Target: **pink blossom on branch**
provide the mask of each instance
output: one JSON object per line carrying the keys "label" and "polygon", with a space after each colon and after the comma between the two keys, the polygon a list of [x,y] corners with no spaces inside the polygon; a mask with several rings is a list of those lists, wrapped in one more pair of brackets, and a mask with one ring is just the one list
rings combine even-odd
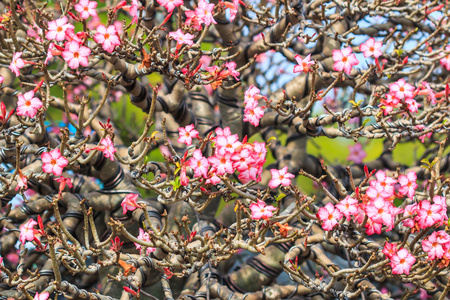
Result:
{"label": "pink blossom on branch", "polygon": [[308,73],[310,69],[310,66],[314,65],[316,63],[313,61],[311,61],[311,54],[310,54],[304,59],[302,59],[300,55],[296,55],[295,58],[296,62],[297,60],[297,65],[294,66],[293,72],[295,73],[299,73],[305,72],[303,73]]}
{"label": "pink blossom on branch", "polygon": [[90,55],[91,51],[88,47],[83,46],[78,43],[78,42],[74,40],[72,41],[67,43],[66,42],[64,51],[62,53],[63,58],[67,62],[69,67],[73,69],[74,69],[78,68],[81,64],[81,66],[88,66],[89,62],[88,61],[88,56]]}
{"label": "pink blossom on branch", "polygon": [[98,4],[96,1],[82,0],[80,0],[74,7],[77,12],[80,13],[81,18],[86,19],[88,19],[90,16],[95,17],[97,16],[96,8]]}
{"label": "pink blossom on branch", "polygon": [[411,98],[413,97],[413,93],[415,89],[411,84],[407,83],[406,83],[405,79],[401,78],[394,83],[389,84],[389,89],[391,94],[395,96],[396,98],[401,99],[407,98]]}
{"label": "pink blossom on branch", "polygon": [[178,128],[179,134],[178,143],[183,143],[189,146],[192,144],[192,138],[198,138],[199,134],[199,132],[193,127],[196,127],[192,124],[191,124],[184,127],[182,127]]}
{"label": "pink blossom on branch", "polygon": [[176,30],[178,31],[168,33],[170,38],[171,37],[178,42],[176,47],[178,51],[179,50],[183,44],[189,45],[193,45],[194,43],[193,41],[194,35],[187,33],[185,35],[181,29]]}
{"label": "pink blossom on branch", "polygon": [[409,275],[410,270],[413,264],[415,263],[416,259],[411,253],[409,253],[407,249],[401,248],[396,254],[391,257],[391,261],[390,264],[392,268],[392,273],[395,274],[404,274]]}
{"label": "pink blossom on branch", "polygon": [[196,9],[195,12],[199,19],[207,26],[211,24],[217,24],[213,17],[214,4],[213,3],[209,3],[205,0],[200,0]]}
{"label": "pink blossom on branch", "polygon": [[18,97],[17,110],[16,108],[17,115],[22,116],[33,118],[35,117],[37,112],[43,105],[41,101],[36,97],[34,97],[34,92],[33,90],[28,92],[23,95],[19,93]]}
{"label": "pink blossom on branch", "polygon": [[259,104],[255,101],[253,105],[246,105],[244,111],[244,117],[243,121],[251,123],[255,127],[259,126],[259,122],[260,120],[264,115],[264,111],[261,107],[257,106]]}
{"label": "pink blossom on branch", "polygon": [[94,36],[94,40],[99,44],[101,44],[103,49],[108,52],[111,53],[114,51],[115,47],[120,45],[121,43],[115,27],[114,25],[110,25],[107,29],[104,25],[99,25],[97,28],[97,32]]}
{"label": "pink blossom on branch", "polygon": [[201,150],[197,149],[193,152],[193,157],[190,158],[187,163],[190,168],[194,170],[194,176],[197,177],[203,176],[205,178],[209,177],[207,176],[209,165],[209,164],[208,160],[204,157],[203,156]]}
{"label": "pink blossom on branch", "polygon": [[336,209],[332,203],[328,203],[323,207],[319,208],[318,212],[316,215],[319,219],[319,220],[323,222],[322,227],[325,231],[329,231],[333,229],[338,223],[338,222],[342,217],[342,216],[341,212],[337,209]]}
{"label": "pink blossom on branch", "polygon": [[398,182],[402,185],[399,189],[399,193],[402,195],[406,195],[411,199],[413,199],[413,197],[418,186],[417,182],[416,184],[417,177],[416,173],[413,171],[411,171],[406,174],[408,175],[400,175],[398,178]]}
{"label": "pink blossom on branch", "polygon": [[255,220],[259,220],[262,219],[266,220],[273,216],[272,212],[276,210],[276,208],[270,205],[266,205],[264,201],[257,199],[257,203],[251,203],[249,207],[251,211],[251,218]]}
{"label": "pink blossom on branch", "polygon": [[162,6],[170,13],[177,7],[181,5],[183,5],[184,1],[182,0],[157,0],[158,3]]}
{"label": "pink blossom on branch", "polygon": [[137,208],[140,208],[140,205],[136,202],[139,195],[131,193],[126,196],[122,202],[121,205],[123,209],[123,213],[124,215],[129,211],[133,211]]}
{"label": "pink blossom on branch", "polygon": [[379,49],[383,46],[381,41],[377,41],[376,42],[374,38],[369,38],[366,42],[361,44],[359,48],[361,52],[363,52],[364,57],[367,58],[371,56],[373,56],[376,58],[380,57],[382,55],[382,51]]}
{"label": "pink blossom on branch", "polygon": [[66,16],[64,16],[56,20],[48,22],[48,27],[49,31],[46,34],[46,38],[50,40],[62,41],[66,39],[66,35],[68,30],[72,30],[73,31],[75,27],[72,24],[68,23],[68,20]]}
{"label": "pink blossom on branch", "polygon": [[288,167],[286,166],[280,170],[275,169],[271,169],[270,171],[272,176],[272,178],[269,182],[269,187],[272,188],[277,188],[280,184],[283,186],[289,186],[291,183],[291,179],[295,177],[293,174],[286,172],[288,171]]}
{"label": "pink blossom on branch", "polygon": [[[450,54],[447,54],[446,56],[440,59],[440,64],[448,70],[446,71],[450,71]],[[450,51],[450,45],[447,45],[445,49],[445,51]]]}
{"label": "pink blossom on branch", "polygon": [[9,69],[17,76],[21,75],[20,74],[20,69],[24,67],[25,65],[25,64],[24,60],[20,58],[22,54],[22,52],[18,52],[14,53],[12,61],[10,64]]}
{"label": "pink blossom on branch", "polygon": [[68,164],[68,160],[63,156],[62,156],[59,148],[57,148],[49,152],[45,152],[41,154],[41,159],[43,163],[43,164],[42,168],[45,173],[51,173],[55,176],[59,176],[62,174],[63,168],[67,166]]}
{"label": "pink blossom on branch", "polygon": [[334,49],[332,53],[334,62],[333,67],[334,71],[338,71],[339,72],[343,71],[347,74],[350,74],[351,72],[352,67],[359,64],[359,61],[357,60],[355,55],[350,47],[341,50],[335,49]]}
{"label": "pink blossom on branch", "polygon": [[109,136],[107,137],[102,139],[100,142],[101,145],[89,149],[89,148],[84,151],[87,153],[88,153],[93,150],[97,150],[103,152],[105,158],[109,158],[112,161],[114,161],[114,153],[118,150],[116,150],[112,141]]}
{"label": "pink blossom on branch", "polygon": [[35,220],[31,219],[29,219],[26,223],[20,226],[20,232],[19,239],[22,244],[24,244],[28,241],[33,241],[35,236],[35,231],[34,226],[38,225],[38,224]]}

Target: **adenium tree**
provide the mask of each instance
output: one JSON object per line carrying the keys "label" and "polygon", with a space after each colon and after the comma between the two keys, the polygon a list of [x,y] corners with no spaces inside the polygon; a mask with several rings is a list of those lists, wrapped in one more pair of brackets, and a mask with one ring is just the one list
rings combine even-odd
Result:
{"label": "adenium tree", "polygon": [[450,50],[450,18],[448,1],[264,0],[203,0],[1,1],[0,6],[0,280],[0,299],[248,299],[444,299],[449,292],[450,234],[448,219],[450,155],[448,149]]}

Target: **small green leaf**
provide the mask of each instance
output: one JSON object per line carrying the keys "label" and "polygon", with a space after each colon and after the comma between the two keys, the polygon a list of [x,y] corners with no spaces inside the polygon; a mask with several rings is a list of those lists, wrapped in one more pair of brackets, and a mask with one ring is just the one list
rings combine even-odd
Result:
{"label": "small green leaf", "polygon": [[273,136],[269,138],[266,142],[267,143],[271,141],[272,140],[277,140],[276,137]]}
{"label": "small green leaf", "polygon": [[282,193],[276,197],[276,201],[280,201],[282,199],[286,196],[284,193]]}
{"label": "small green leaf", "polygon": [[354,107],[358,106],[356,102],[352,100],[350,100],[349,103],[351,103]]}
{"label": "small green leaf", "polygon": [[400,56],[401,56],[404,51],[403,49],[396,49],[395,51],[399,57]]}
{"label": "small green leaf", "polygon": [[422,159],[421,162],[422,163],[427,164],[425,165],[431,166],[431,165],[428,159],[424,158],[426,159]]}
{"label": "small green leaf", "polygon": [[363,122],[362,126],[364,127],[370,120],[371,119],[365,119]]}

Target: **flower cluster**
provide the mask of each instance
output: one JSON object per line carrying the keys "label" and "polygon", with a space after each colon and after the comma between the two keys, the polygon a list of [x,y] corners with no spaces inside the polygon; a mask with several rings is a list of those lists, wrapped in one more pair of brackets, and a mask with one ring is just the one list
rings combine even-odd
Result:
{"label": "flower cluster", "polygon": [[403,225],[407,227],[413,228],[413,231],[417,231],[436,225],[441,226],[444,222],[448,220],[447,213],[447,207],[446,203],[445,198],[441,196],[435,195],[433,198],[433,203],[427,200],[424,200],[417,203],[410,204],[405,207],[404,217],[410,217],[402,221]]}
{"label": "flower cluster", "polygon": [[240,73],[236,70],[235,71],[236,66],[237,66],[235,62],[228,62],[224,64],[222,68],[219,68],[219,67],[215,65],[208,67],[204,68],[210,73],[212,81],[211,86],[213,89],[217,89],[218,87],[222,85],[223,80],[228,78],[228,76],[233,76],[236,81],[239,81],[238,75],[239,77]]}
{"label": "flower cluster", "polygon": [[202,30],[202,24],[208,26],[212,24],[217,24],[212,15],[215,5],[204,0],[199,0],[197,8],[194,10],[196,11],[188,10],[185,12],[186,16],[186,25],[191,26],[198,31]]}
{"label": "flower cluster", "polygon": [[439,230],[434,232],[429,236],[422,243],[422,247],[424,251],[428,253],[428,259],[432,261],[439,259],[441,260],[441,265],[448,266],[450,259],[450,235],[443,230]]}
{"label": "flower cluster", "polygon": [[262,118],[264,114],[264,110],[258,106],[258,100],[265,97],[261,95],[259,89],[253,85],[251,85],[244,95],[245,96],[244,101],[245,105],[244,112],[244,122],[249,122],[256,127],[259,126],[259,122],[261,118]]}
{"label": "flower cluster", "polygon": [[[371,180],[365,194],[358,197],[362,202],[348,196],[335,206],[330,202],[324,207],[319,209],[317,216],[323,222],[322,226],[324,230],[332,230],[344,216],[349,221],[353,216],[357,223],[364,224],[367,234],[371,235],[375,233],[380,234],[384,225],[386,232],[392,230],[394,226],[396,216],[404,212],[404,211],[393,204],[393,200],[398,196],[407,196],[412,199],[418,186],[416,182],[416,173],[412,171],[405,175],[400,175],[398,179],[387,176],[384,171],[379,170],[375,175],[376,180]],[[438,221],[442,221],[444,217],[442,215],[443,207],[440,206],[441,217]],[[408,221],[413,221],[409,219],[402,221],[408,225]],[[405,208],[405,217],[409,211]],[[411,215],[416,213],[412,211]],[[398,190],[396,194],[396,186]],[[435,223],[426,227],[434,225]]]}
{"label": "flower cluster", "polygon": [[[245,183],[251,180],[259,181],[262,173],[262,168],[265,161],[265,156],[267,151],[265,147],[265,143],[254,142],[253,144],[245,141],[240,142],[237,134],[231,134],[230,127],[224,129],[216,128],[216,137],[212,139],[215,143],[215,148],[214,155],[207,158],[203,156],[201,150],[197,149],[193,152],[193,156],[187,161],[187,166],[194,170],[194,176],[207,179],[206,183],[218,184],[221,180],[219,176],[229,174],[233,174],[236,170],[240,172],[238,178]],[[185,180],[183,185],[188,185]]]}
{"label": "flower cluster", "polygon": [[388,114],[401,103],[402,103],[410,113],[417,113],[418,109],[421,105],[417,103],[414,99],[415,95],[417,95],[418,91],[415,91],[415,87],[405,81],[406,80],[402,78],[389,85],[389,92],[386,97],[381,100],[381,104],[379,106],[383,108],[385,116]]}

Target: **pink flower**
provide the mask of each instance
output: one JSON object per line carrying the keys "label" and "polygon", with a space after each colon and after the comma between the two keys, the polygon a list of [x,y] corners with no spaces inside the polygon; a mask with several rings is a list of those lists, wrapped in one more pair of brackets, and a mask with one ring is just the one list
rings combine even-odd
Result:
{"label": "pink flower", "polygon": [[418,111],[418,109],[421,105],[417,103],[414,99],[410,98],[406,98],[405,101],[405,103],[409,112],[413,113],[417,113]]}
{"label": "pink flower", "polygon": [[374,56],[376,58],[380,57],[382,54],[381,50],[380,49],[382,46],[382,42],[380,41],[375,41],[375,39],[373,38],[369,38],[366,42],[360,45],[360,51],[362,51],[365,58],[372,56]]}
{"label": "pink flower", "polygon": [[88,19],[90,16],[95,17],[97,16],[97,13],[95,9],[97,7],[98,3],[95,1],[84,0],[80,0],[74,7],[77,12],[80,13],[81,18],[86,19]]}
{"label": "pink flower", "polygon": [[118,150],[116,150],[112,141],[109,136],[107,137],[102,139],[100,143],[102,145],[89,149],[89,148],[85,150],[86,154],[95,149],[96,150],[103,152],[105,158],[109,158],[112,161],[114,161],[114,153]]}
{"label": "pink flower", "polygon": [[415,88],[411,84],[407,83],[406,83],[405,79],[401,78],[394,83],[389,84],[390,93],[394,95],[396,98],[401,99],[408,98],[412,98]]}
{"label": "pink flower", "polygon": [[[446,56],[440,59],[440,64],[444,67],[449,71],[450,71],[450,54],[447,54]],[[445,51],[450,51],[450,45],[447,45],[445,49]]]}
{"label": "pink flower", "polygon": [[35,236],[35,232],[34,225],[35,227],[38,223],[34,220],[29,218],[28,222],[20,226],[20,232],[19,239],[23,245],[24,243],[25,245],[26,241],[33,241]]}
{"label": "pink flower", "polygon": [[56,20],[48,22],[48,27],[49,31],[46,34],[46,38],[50,40],[62,41],[66,39],[66,31],[68,30],[72,30],[73,31],[75,27],[72,24],[68,23],[68,20],[66,16],[64,16]]}
{"label": "pink flower", "polygon": [[279,170],[275,169],[271,169],[270,171],[272,176],[272,178],[269,182],[269,187],[272,188],[277,188],[280,184],[283,186],[289,186],[291,183],[291,178],[292,178],[296,177],[292,174],[287,172],[288,171],[288,167],[286,165],[283,169]]}
{"label": "pink flower", "polygon": [[2,76],[0,76],[0,87],[4,81],[4,77]]}
{"label": "pink flower", "polygon": [[177,7],[181,5],[183,5],[183,0],[157,0],[158,3],[162,6],[166,8],[169,13],[170,13]]}
{"label": "pink flower", "polygon": [[355,199],[348,196],[345,199],[341,200],[339,204],[336,205],[336,208],[346,217],[347,221],[349,221],[352,215],[356,215],[358,212],[358,200]]}
{"label": "pink flower", "polygon": [[178,31],[168,33],[170,38],[171,37],[175,40],[177,41],[177,47],[176,45],[177,50],[180,49],[183,44],[189,45],[193,45],[194,43],[193,41],[194,35],[188,33],[184,34],[181,29],[176,30]]}
{"label": "pink flower", "polygon": [[226,174],[226,173],[230,174],[234,174],[233,162],[231,159],[231,153],[225,151],[224,155],[220,155],[214,156],[209,157],[208,160],[212,167],[216,170],[215,173],[220,176]]}
{"label": "pink flower", "polygon": [[74,187],[73,186],[72,182],[70,178],[66,178],[62,176],[58,177],[60,178],[54,179],[54,180],[60,183],[59,188],[59,194],[61,194],[65,188],[66,184],[70,189]]}
{"label": "pink flower", "polygon": [[251,213],[251,218],[255,220],[260,220],[262,217],[265,221],[266,220],[274,215],[273,214],[272,212],[276,210],[276,208],[270,205],[266,205],[264,201],[257,199],[257,203],[251,203],[249,207],[250,207]]}
{"label": "pink flower", "polygon": [[110,25],[107,29],[104,25],[99,25],[97,28],[97,32],[94,37],[94,39],[98,44],[102,44],[102,48],[106,51],[110,53],[114,51],[115,47],[120,45],[121,44],[116,29],[114,25]]}
{"label": "pink flower", "polygon": [[[137,23],[138,19],[138,12],[140,4],[141,3],[137,0],[132,0],[132,2],[131,6],[122,7],[125,9],[123,10],[127,10],[133,18],[132,19],[131,23]],[[126,1],[124,1],[125,3],[126,5]]]}
{"label": "pink flower", "polygon": [[227,62],[224,64],[227,69],[227,70],[229,73],[229,75],[233,76],[235,80],[239,81],[238,75],[239,77],[240,73],[239,72],[235,70],[236,66],[237,66],[235,62],[231,61],[232,62]]}
{"label": "pink flower", "polygon": [[205,178],[209,177],[207,176],[209,165],[209,163],[207,159],[202,155],[201,150],[197,149],[193,152],[193,157],[190,158],[188,162],[188,166],[194,170],[194,176],[197,177],[202,176]]}
{"label": "pink flower", "polygon": [[412,199],[418,186],[417,182],[416,184],[417,177],[416,173],[413,171],[409,171],[406,176],[401,174],[398,178],[398,182],[402,185],[399,189],[399,193],[402,195],[408,195],[409,198]]}
{"label": "pink flower", "polygon": [[390,264],[391,264],[393,274],[404,274],[409,275],[410,270],[413,264],[415,263],[416,259],[411,253],[409,253],[407,249],[402,248],[402,249],[398,251],[395,255],[392,256]]}
{"label": "pink flower", "polygon": [[393,258],[391,257],[397,253],[397,244],[386,242],[384,247],[382,251],[388,258]]}
{"label": "pink flower", "polygon": [[425,240],[423,240],[422,245],[423,250],[428,253],[428,259],[433,260],[437,258],[443,258],[445,253],[444,245],[450,242],[450,238],[446,232],[441,230],[442,234],[435,232],[434,232]]}
{"label": "pink flower", "polygon": [[49,297],[49,293],[47,292],[46,292],[39,294],[40,293],[36,293],[33,299],[34,300],[47,300]]}
{"label": "pink flower", "polygon": [[259,126],[259,122],[260,120],[264,115],[264,110],[260,107],[259,107],[257,102],[254,102],[253,105],[246,105],[244,111],[244,117],[243,121],[251,123],[255,127]]}
{"label": "pink flower", "polygon": [[199,134],[199,132],[193,128],[196,127],[192,124],[190,124],[183,128],[183,127],[178,128],[179,134],[178,143],[183,143],[189,146],[192,144],[192,138],[198,138]]}
{"label": "pink flower", "polygon": [[[418,137],[421,142],[424,143],[425,139],[426,138],[430,138],[432,136],[433,132],[429,132],[427,133],[422,135]],[[414,126],[415,129],[419,131],[419,132],[424,130],[425,126],[423,125],[418,125]]]}
{"label": "pink flower", "polygon": [[68,64],[70,68],[75,69],[79,67],[79,65],[86,66],[88,66],[88,56],[90,55],[91,51],[88,47],[82,46],[76,41],[71,41],[70,43],[66,43],[64,51],[63,50],[62,55],[64,59]]}
{"label": "pink flower", "polygon": [[15,189],[15,191],[19,191],[17,190],[22,189],[26,190],[28,188],[27,184],[28,182],[28,178],[24,175],[23,174],[21,170],[19,168],[18,172],[17,185]]}
{"label": "pink flower", "polygon": [[350,47],[341,50],[335,49],[333,51],[333,58],[335,62],[334,61],[333,69],[336,71],[343,71],[347,74],[350,74],[351,72],[352,67],[359,64],[359,61],[357,60],[355,55]]}
{"label": "pink flower", "polygon": [[32,90],[23,95],[21,94],[18,95],[18,99],[19,99],[17,104],[18,106],[16,112],[17,110],[17,115],[22,116],[31,117],[29,118],[34,118],[37,112],[42,106],[43,105],[41,101],[36,97],[34,97],[34,91]]}
{"label": "pink flower", "polygon": [[443,211],[441,205],[437,204],[432,204],[427,200],[425,200],[420,202],[418,207],[416,221],[418,221],[420,229],[424,229],[433,226],[443,221],[445,217],[444,217],[443,213],[447,214]]}
{"label": "pink flower", "polygon": [[133,211],[137,208],[140,208],[140,204],[139,206],[137,203],[138,194],[135,194],[131,193],[126,196],[122,202],[121,205],[123,208],[123,213],[124,215],[128,212],[126,211]]}
{"label": "pink flower", "polygon": [[[196,16],[197,15],[201,22],[203,22],[207,27],[211,24],[217,24],[213,17],[212,13],[214,9],[214,4],[212,3],[208,3],[208,2],[204,0],[200,0],[198,4],[198,6],[195,11]],[[184,1],[180,0],[178,0],[182,2]]]}
{"label": "pink flower", "polygon": [[21,75],[20,74],[20,69],[24,67],[25,66],[25,62],[20,58],[22,54],[22,52],[17,52],[15,53],[14,53],[12,61],[9,67],[10,70],[17,76]]}
{"label": "pink flower", "polygon": [[350,146],[348,147],[350,151],[350,153],[348,157],[347,156],[347,160],[350,160],[357,164],[363,162],[363,160],[367,155],[363,149],[362,145],[359,143],[354,144],[356,145]]}
{"label": "pink flower", "polygon": [[311,54],[310,54],[304,59],[302,59],[300,55],[296,55],[295,58],[296,62],[297,60],[297,65],[294,66],[293,72],[295,73],[302,72],[306,73],[309,72],[310,68],[310,66],[315,64],[315,62],[313,61],[311,61]]}
{"label": "pink flower", "polygon": [[59,147],[49,152],[46,152],[42,153],[41,158],[43,164],[42,168],[45,173],[53,173],[54,176],[60,176],[62,173],[63,168],[67,166],[68,164],[68,160],[64,157],[61,155]]}
{"label": "pink flower", "polygon": [[202,21],[199,17],[196,11],[188,10],[185,12],[186,18],[186,22],[184,23],[188,26],[192,26],[195,29],[199,31],[202,30]]}
{"label": "pink flower", "polygon": [[332,203],[328,203],[323,207],[319,208],[318,212],[316,215],[319,219],[319,220],[323,222],[322,227],[325,231],[329,231],[333,229],[338,223],[338,222],[342,217],[342,215],[338,209],[336,209]]}
{"label": "pink flower", "polygon": [[[149,234],[146,232],[141,228],[139,228],[139,234],[137,238],[137,239],[141,240],[145,242],[151,242]],[[150,253],[155,251],[156,249],[152,247],[147,247],[147,248],[146,252],[148,256]],[[140,244],[136,243],[134,243],[136,247],[136,249],[140,250],[140,254],[142,251],[142,247]]]}

